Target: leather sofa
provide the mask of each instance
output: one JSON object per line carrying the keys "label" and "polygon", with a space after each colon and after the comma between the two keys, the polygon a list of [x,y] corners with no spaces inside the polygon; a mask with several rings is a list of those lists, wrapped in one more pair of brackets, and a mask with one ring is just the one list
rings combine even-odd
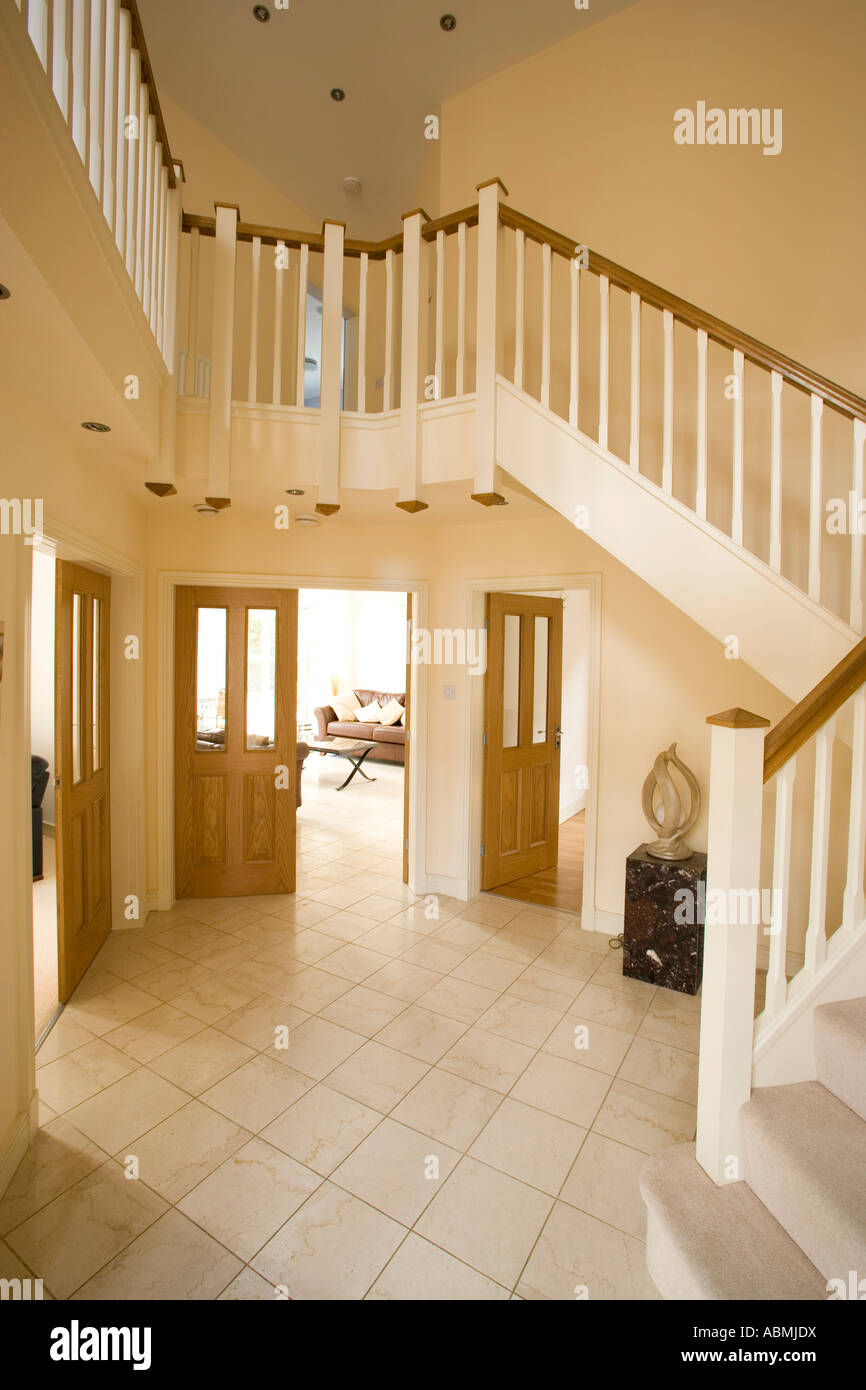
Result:
{"label": "leather sofa", "polygon": [[[401,764],[405,763],[405,726],[401,724],[386,726],[357,721],[342,722],[329,704],[315,709],[319,738],[335,736],[375,742],[376,746],[368,755],[367,761],[389,761]],[[405,692],[383,692],[356,688],[354,693],[363,708],[375,700],[384,707],[390,700],[395,699],[404,706],[406,702]]]}

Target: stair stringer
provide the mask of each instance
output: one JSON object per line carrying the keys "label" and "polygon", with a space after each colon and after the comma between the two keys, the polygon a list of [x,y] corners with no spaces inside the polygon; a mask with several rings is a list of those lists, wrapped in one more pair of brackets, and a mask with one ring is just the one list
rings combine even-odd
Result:
{"label": "stair stringer", "polygon": [[496,462],[509,475],[568,520],[581,519],[581,530],[721,642],[733,634],[738,638],[740,658],[796,702],[805,695],[860,639],[850,626],[668,494],[500,376],[497,380]]}

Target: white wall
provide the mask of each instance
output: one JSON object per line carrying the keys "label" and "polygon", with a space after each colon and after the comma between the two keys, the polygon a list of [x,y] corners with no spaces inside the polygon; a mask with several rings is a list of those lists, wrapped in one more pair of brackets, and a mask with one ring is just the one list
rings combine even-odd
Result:
{"label": "white wall", "polygon": [[43,801],[43,815],[45,823],[53,826],[55,822],[55,804],[53,787],[55,772],[54,742],[55,732],[54,692],[55,688],[55,556],[36,550],[33,556],[33,575],[31,621],[31,694],[30,698],[31,728],[30,752],[49,759],[49,781]]}
{"label": "white wall", "polygon": [[560,823],[586,808],[586,779],[589,757],[588,707],[589,703],[591,596],[586,588],[564,592],[561,726],[563,731],[560,765]]}

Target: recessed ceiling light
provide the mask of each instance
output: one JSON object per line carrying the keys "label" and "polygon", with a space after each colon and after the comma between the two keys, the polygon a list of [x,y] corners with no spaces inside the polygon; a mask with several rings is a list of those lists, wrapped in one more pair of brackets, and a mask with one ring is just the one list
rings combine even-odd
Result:
{"label": "recessed ceiling light", "polygon": [[361,181],[356,177],[352,176],[348,176],[343,179],[342,186],[347,193],[352,194],[356,194],[360,193],[362,186]]}
{"label": "recessed ceiling light", "polygon": [[84,421],[81,425],[82,428],[90,432],[103,433],[110,432],[110,427],[103,423],[95,421]]}
{"label": "recessed ceiling light", "polygon": [[287,495],[296,496],[301,496],[305,495],[305,490],[297,488],[290,488],[286,490]]}
{"label": "recessed ceiling light", "polygon": [[254,18],[261,23],[267,23],[271,17],[269,9],[264,4],[257,4],[253,6],[252,11]]}
{"label": "recessed ceiling light", "polygon": [[4,300],[10,298],[12,292],[4,285],[0,283],[0,300]]}
{"label": "recessed ceiling light", "polygon": [[296,526],[305,527],[315,527],[319,525],[319,519],[315,515],[305,514],[300,514],[294,517],[294,522]]}
{"label": "recessed ceiling light", "polygon": [[456,28],[457,22],[456,18],[453,14],[445,13],[440,18],[439,22],[442,29],[447,32],[451,32]]}
{"label": "recessed ceiling light", "polygon": [[337,87],[330,90],[330,97],[336,102],[341,102],[345,100],[346,94],[344,89]]}

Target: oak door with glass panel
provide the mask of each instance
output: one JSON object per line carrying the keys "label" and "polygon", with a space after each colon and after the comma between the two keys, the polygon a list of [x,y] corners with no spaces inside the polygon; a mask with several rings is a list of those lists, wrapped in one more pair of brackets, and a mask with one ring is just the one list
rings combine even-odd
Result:
{"label": "oak door with glass panel", "polygon": [[58,560],[56,571],[56,647],[55,760],[59,1000],[66,1002],[111,929],[109,777],[109,675],[110,577]]}
{"label": "oak door with glass panel", "polygon": [[482,888],[490,889],[550,867],[557,863],[559,786],[562,637],[563,600],[510,594],[489,594],[488,599],[488,640],[485,723],[484,855],[482,861]]}
{"label": "oak door with glass panel", "polygon": [[176,898],[285,893],[295,891],[297,591],[186,587],[177,589],[175,669],[175,794]]}

